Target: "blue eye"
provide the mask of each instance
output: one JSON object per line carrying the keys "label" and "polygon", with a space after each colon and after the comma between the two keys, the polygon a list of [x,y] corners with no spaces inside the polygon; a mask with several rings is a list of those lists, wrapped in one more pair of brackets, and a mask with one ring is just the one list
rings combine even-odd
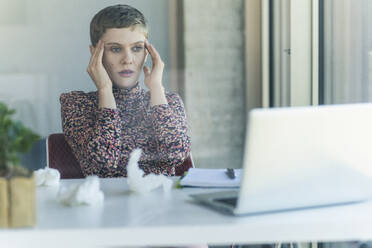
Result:
{"label": "blue eye", "polygon": [[121,50],[121,48],[119,47],[111,47],[111,51],[115,53],[119,53]]}
{"label": "blue eye", "polygon": [[139,52],[144,48],[141,46],[136,46],[132,49],[134,50],[132,51]]}

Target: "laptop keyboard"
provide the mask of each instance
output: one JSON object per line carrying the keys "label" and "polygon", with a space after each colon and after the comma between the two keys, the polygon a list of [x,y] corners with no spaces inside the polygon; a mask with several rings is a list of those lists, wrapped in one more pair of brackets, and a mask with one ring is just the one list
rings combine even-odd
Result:
{"label": "laptop keyboard", "polygon": [[222,203],[229,205],[233,207],[236,207],[238,199],[237,197],[233,197],[229,198],[224,198],[214,199],[214,201]]}

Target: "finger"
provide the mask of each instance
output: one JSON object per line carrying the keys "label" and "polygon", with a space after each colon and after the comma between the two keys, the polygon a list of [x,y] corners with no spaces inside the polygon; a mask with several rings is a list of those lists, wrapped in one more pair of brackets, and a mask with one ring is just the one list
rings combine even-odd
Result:
{"label": "finger", "polygon": [[160,55],[154,47],[147,41],[146,40],[145,44],[151,56],[153,62],[153,66],[155,66],[162,62]]}
{"label": "finger", "polygon": [[91,55],[89,63],[90,66],[92,64],[94,59],[94,54],[95,56],[96,52],[97,43],[96,46],[91,45]]}
{"label": "finger", "polygon": [[149,53],[146,47],[145,52],[145,63],[147,61],[147,57]]}
{"label": "finger", "polygon": [[144,40],[145,53],[148,54],[149,53],[148,49],[148,45],[149,43],[147,39]]}
{"label": "finger", "polygon": [[99,40],[95,47],[93,47],[93,51],[91,55],[89,63],[89,67],[92,67],[93,66],[95,62],[95,58],[97,53],[97,48],[100,41]]}
{"label": "finger", "polygon": [[143,68],[145,76],[146,77],[147,77],[151,74],[150,70],[148,66],[144,66]]}
{"label": "finger", "polygon": [[92,62],[92,59],[94,52],[95,49],[93,45],[90,45],[89,47],[91,55],[89,59],[89,62],[87,68],[87,72],[89,73]]}
{"label": "finger", "polygon": [[92,57],[92,66],[96,66],[99,58],[98,58],[102,47],[102,43],[103,43],[100,39],[96,45],[94,53]]}
{"label": "finger", "polygon": [[103,41],[102,40],[99,51],[98,50],[97,61],[98,64],[102,64],[102,60],[104,52],[104,45],[105,45]]}

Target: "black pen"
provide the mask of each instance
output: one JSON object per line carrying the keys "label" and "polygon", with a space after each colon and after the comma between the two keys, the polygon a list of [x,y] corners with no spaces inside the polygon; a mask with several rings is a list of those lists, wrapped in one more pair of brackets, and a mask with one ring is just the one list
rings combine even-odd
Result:
{"label": "black pen", "polygon": [[226,171],[227,176],[231,179],[235,179],[235,174],[234,169],[230,168],[227,168]]}

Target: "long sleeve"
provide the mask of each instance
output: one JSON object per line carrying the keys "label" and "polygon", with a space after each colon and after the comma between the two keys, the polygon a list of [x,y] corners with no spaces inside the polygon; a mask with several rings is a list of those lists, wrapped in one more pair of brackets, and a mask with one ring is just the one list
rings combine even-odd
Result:
{"label": "long sleeve", "polygon": [[158,166],[165,171],[171,171],[170,166],[174,168],[182,163],[186,159],[190,152],[190,138],[188,132],[188,126],[186,120],[186,116],[183,103],[180,97],[176,94],[167,94],[168,104],[158,105],[151,107],[151,113],[152,125],[157,145],[158,158],[159,160]]}
{"label": "long sleeve", "polygon": [[98,101],[97,92],[84,93],[75,91],[70,93],[62,94],[60,98],[63,130],[67,141],[79,162],[84,175],[97,175],[101,177],[114,177],[127,176],[126,168],[132,149],[141,148],[143,152],[140,159],[139,164],[146,174],[151,173],[169,175],[174,175],[177,167],[186,159],[190,152],[190,140],[184,107],[181,98],[176,94],[166,93],[168,104],[159,105],[151,107],[149,93],[137,86],[131,89],[122,89],[114,88],[113,92],[117,105],[117,109],[98,109]]}
{"label": "long sleeve", "polygon": [[95,94],[86,94],[82,92],[72,92],[67,94],[62,94],[60,98],[61,106],[62,124],[64,133],[68,143],[71,147],[81,166],[84,175],[88,175],[95,174],[100,176],[104,176],[108,174],[122,174],[122,168],[118,165],[120,157],[120,150],[121,144],[120,140],[121,130],[121,123],[118,110],[108,109],[99,109],[97,103]]}

